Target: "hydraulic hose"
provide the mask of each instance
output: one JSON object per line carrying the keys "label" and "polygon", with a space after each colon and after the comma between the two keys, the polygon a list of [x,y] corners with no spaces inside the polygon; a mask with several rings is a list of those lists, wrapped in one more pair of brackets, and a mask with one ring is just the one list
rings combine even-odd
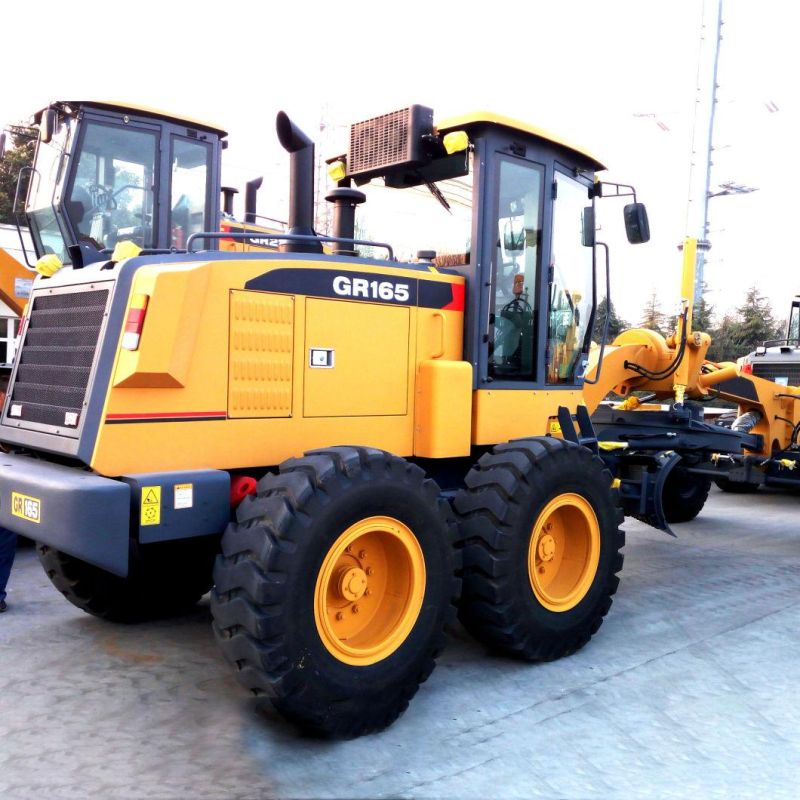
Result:
{"label": "hydraulic hose", "polygon": [[678,351],[675,358],[672,363],[662,370],[658,371],[652,371],[634,362],[624,361],[624,367],[649,380],[656,381],[662,380],[671,376],[679,367],[684,357],[687,343],[687,330],[688,308],[683,311],[682,318],[682,333],[681,340]]}

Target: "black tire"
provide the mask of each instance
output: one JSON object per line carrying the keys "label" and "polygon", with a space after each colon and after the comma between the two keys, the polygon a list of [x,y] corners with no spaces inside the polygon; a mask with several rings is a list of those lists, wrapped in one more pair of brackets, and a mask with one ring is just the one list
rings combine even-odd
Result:
{"label": "black tire", "polygon": [[219,548],[219,535],[152,544],[131,546],[129,576],[122,578],[49,546],[37,542],[38,557],[46,573],[54,585],[73,605],[90,614],[112,622],[133,623],[171,616],[188,611],[212,586],[213,563]]}
{"label": "black tire", "polygon": [[[421,683],[430,675],[445,641],[445,626],[453,620],[460,587],[455,521],[448,504],[439,497],[439,488],[420,468],[383,451],[358,447],[336,447],[312,452],[282,464],[278,475],[268,475],[259,482],[257,495],[244,499],[222,539],[222,555],[217,561],[211,602],[216,636],[228,661],[235,667],[238,680],[256,696],[267,698],[283,716],[309,734],[324,737],[349,738],[386,728],[404,711]],[[412,628],[394,651],[372,664],[347,664],[326,648],[315,620],[315,589],[326,557],[335,550],[334,544],[354,524],[379,514],[399,520],[414,532],[424,557],[425,580],[421,606]]]}
{"label": "black tire", "polygon": [[697,517],[704,506],[710,490],[711,482],[710,478],[692,474],[678,465],[668,475],[662,493],[662,500],[665,517],[668,523],[680,523],[689,521]]}
{"label": "black tire", "polygon": [[[481,458],[465,479],[467,488],[458,494],[454,504],[460,519],[460,532],[464,555],[463,585],[459,616],[466,628],[490,649],[530,661],[548,661],[574,653],[596,633],[610,607],[620,580],[617,575],[623,564],[624,533],[618,527],[624,518],[616,490],[611,488],[612,476],[601,460],[588,449],[566,441],[545,437],[513,441],[496,447]],[[543,605],[534,593],[528,563],[534,525],[549,503],[567,492],[581,496],[594,511],[599,532],[599,556],[594,577],[576,606],[555,611]]]}
{"label": "black tire", "polygon": [[714,482],[720,490],[727,493],[742,494],[751,494],[758,491],[759,485],[757,484],[731,480],[727,478],[715,478]]}

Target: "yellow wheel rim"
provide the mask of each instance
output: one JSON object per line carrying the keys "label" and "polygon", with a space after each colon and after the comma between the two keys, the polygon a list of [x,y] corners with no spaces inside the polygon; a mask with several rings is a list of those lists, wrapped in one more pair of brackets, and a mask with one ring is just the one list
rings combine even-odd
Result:
{"label": "yellow wheel rim", "polygon": [[377,663],[397,650],[413,629],[422,607],[426,582],[425,563],[421,547],[413,533],[404,523],[389,517],[373,516],[352,524],[333,544],[322,563],[315,586],[314,606],[316,627],[323,644],[332,655],[344,663],[361,666]]}
{"label": "yellow wheel rim", "polygon": [[586,499],[574,493],[564,493],[556,497],[547,504],[538,517],[531,533],[528,556],[528,569],[531,586],[535,596],[541,605],[554,612],[563,612],[574,608],[585,596],[591,586],[597,571],[600,549],[600,529],[594,509]]}

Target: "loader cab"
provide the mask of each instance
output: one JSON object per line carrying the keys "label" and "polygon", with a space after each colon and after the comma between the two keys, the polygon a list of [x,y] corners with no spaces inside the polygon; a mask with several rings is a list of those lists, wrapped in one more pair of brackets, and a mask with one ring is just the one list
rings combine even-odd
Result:
{"label": "loader cab", "polygon": [[[465,359],[473,363],[474,389],[575,389],[581,385],[586,369],[597,300],[597,245],[594,240],[594,202],[602,194],[594,174],[605,167],[589,153],[542,130],[508,118],[482,112],[444,121],[426,131],[423,119],[431,110],[412,106],[405,122],[411,133],[402,141],[420,141],[418,152],[405,151],[399,163],[381,163],[380,142],[392,140],[386,131],[398,128],[397,120],[376,118],[351,130],[351,150],[347,158],[347,181],[352,177],[367,197],[358,210],[359,230],[363,237],[392,243],[401,259],[414,259],[417,248],[434,250],[433,267],[452,269],[468,278],[468,298],[465,311]],[[641,203],[625,207],[631,242],[648,240],[646,216]],[[372,151],[373,162],[353,162],[352,151]],[[447,146],[450,137],[461,137],[462,146]],[[615,197],[630,194],[615,187]]]}
{"label": "loader cab", "polygon": [[131,241],[145,249],[183,248],[190,234],[216,228],[219,214],[220,152],[225,132],[208,124],[176,117],[144,108],[124,107],[108,103],[57,102],[33,117],[41,132],[30,177],[24,211],[37,257],[54,252],[63,263],[81,267],[84,261],[103,260],[120,241]]}

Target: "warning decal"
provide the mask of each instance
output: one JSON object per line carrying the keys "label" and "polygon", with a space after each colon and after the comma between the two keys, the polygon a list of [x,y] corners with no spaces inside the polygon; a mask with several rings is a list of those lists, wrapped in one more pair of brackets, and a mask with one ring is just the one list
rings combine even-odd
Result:
{"label": "warning decal", "polygon": [[174,487],[174,509],[180,509],[191,508],[193,505],[193,484],[189,483],[190,484],[176,484]]}
{"label": "warning decal", "polygon": [[141,488],[141,503],[140,522],[141,526],[150,525],[156,525],[160,523],[161,498],[161,486],[146,486]]}

